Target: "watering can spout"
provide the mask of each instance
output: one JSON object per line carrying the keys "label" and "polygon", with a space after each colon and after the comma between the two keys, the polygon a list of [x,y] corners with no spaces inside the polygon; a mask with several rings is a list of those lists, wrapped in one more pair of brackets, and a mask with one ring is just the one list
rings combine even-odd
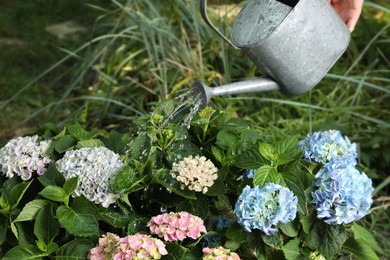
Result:
{"label": "watering can spout", "polygon": [[198,81],[193,84],[192,91],[196,99],[200,101],[201,107],[205,107],[210,101],[214,96],[230,95],[234,94],[253,93],[263,92],[275,90],[280,90],[279,84],[270,78],[266,77],[262,77],[260,78],[254,78],[249,80],[232,83],[212,88],[208,86],[202,82]]}

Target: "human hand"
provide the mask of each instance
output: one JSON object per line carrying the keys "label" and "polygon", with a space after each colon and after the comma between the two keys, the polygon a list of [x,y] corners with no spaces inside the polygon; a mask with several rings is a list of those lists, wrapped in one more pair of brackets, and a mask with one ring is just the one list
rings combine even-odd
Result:
{"label": "human hand", "polygon": [[362,11],[363,1],[365,0],[328,0],[335,10],[339,15],[343,21],[344,21],[351,32],[353,31]]}

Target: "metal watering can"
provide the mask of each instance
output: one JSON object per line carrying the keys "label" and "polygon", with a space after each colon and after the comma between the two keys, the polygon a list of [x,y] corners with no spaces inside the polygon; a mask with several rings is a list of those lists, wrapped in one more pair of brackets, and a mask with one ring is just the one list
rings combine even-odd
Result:
{"label": "metal watering can", "polygon": [[350,33],[347,27],[327,0],[250,0],[237,16],[232,26],[231,33],[231,42],[211,23],[207,15],[207,0],[200,0],[200,7],[201,14],[206,23],[223,39],[230,45],[243,51],[255,65],[261,69],[267,76],[211,88],[201,82],[195,82],[192,89],[199,95],[203,106],[207,105],[213,96],[279,90],[288,95],[296,95],[304,93],[310,90],[320,81],[348,47],[350,39]]}

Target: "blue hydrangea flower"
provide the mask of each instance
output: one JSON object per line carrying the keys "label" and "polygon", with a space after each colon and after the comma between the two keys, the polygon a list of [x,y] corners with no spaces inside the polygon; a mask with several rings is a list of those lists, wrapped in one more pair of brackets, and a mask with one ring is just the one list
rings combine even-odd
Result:
{"label": "blue hydrangea flower", "polygon": [[373,191],[372,182],[365,173],[360,173],[352,164],[348,164],[341,158],[333,159],[328,163],[317,173],[316,178],[313,184],[317,189],[312,193],[312,201],[317,211],[317,217],[322,219],[329,224],[340,224],[345,223],[347,224],[360,219],[369,213],[372,202],[372,193]]}
{"label": "blue hydrangea flower", "polygon": [[343,137],[338,130],[327,130],[329,131],[317,132],[311,135],[309,134],[305,139],[301,141],[300,146],[304,151],[303,158],[309,161],[313,161],[324,164],[330,161],[330,159],[338,157],[345,157],[350,163],[355,165],[357,156],[356,145],[355,143],[351,143],[348,137]]}
{"label": "blue hydrangea flower", "polygon": [[243,177],[249,179],[253,178],[256,171],[256,169],[250,169],[246,170],[243,174]]}
{"label": "blue hydrangea flower", "polygon": [[236,203],[234,212],[237,218],[238,222],[247,232],[251,232],[252,229],[261,229],[266,235],[271,235],[277,231],[277,225],[280,223],[286,223],[295,219],[297,211],[297,198],[289,189],[273,183],[267,183],[262,189],[257,186],[253,188],[246,186],[243,190]]}
{"label": "blue hydrangea flower", "polygon": [[219,217],[219,218],[215,220],[215,227],[217,231],[221,231],[223,229],[228,227],[232,224],[233,224],[234,221],[231,219],[227,217]]}

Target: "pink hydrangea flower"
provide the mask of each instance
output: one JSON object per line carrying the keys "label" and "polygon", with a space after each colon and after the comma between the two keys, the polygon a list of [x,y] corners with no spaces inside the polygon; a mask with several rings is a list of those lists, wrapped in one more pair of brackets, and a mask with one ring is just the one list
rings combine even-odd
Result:
{"label": "pink hydrangea flower", "polygon": [[204,254],[202,260],[240,260],[240,258],[237,253],[232,252],[228,249],[221,247],[213,248],[209,248],[207,247],[202,250]]}
{"label": "pink hydrangea flower", "polygon": [[163,237],[165,241],[181,241],[188,237],[193,239],[197,239],[202,233],[207,233],[204,223],[202,219],[187,212],[180,212],[176,213],[170,212],[172,213],[165,213],[155,216],[151,218],[147,225],[150,229],[151,234],[156,234],[160,237]]}
{"label": "pink hydrangea flower", "polygon": [[142,234],[137,234],[120,238],[112,233],[108,233],[99,239],[99,245],[96,247],[91,249],[89,256],[91,260],[105,260],[112,259],[116,260],[147,259],[160,259],[162,255],[167,255],[168,253],[165,248],[165,244],[161,240]]}

